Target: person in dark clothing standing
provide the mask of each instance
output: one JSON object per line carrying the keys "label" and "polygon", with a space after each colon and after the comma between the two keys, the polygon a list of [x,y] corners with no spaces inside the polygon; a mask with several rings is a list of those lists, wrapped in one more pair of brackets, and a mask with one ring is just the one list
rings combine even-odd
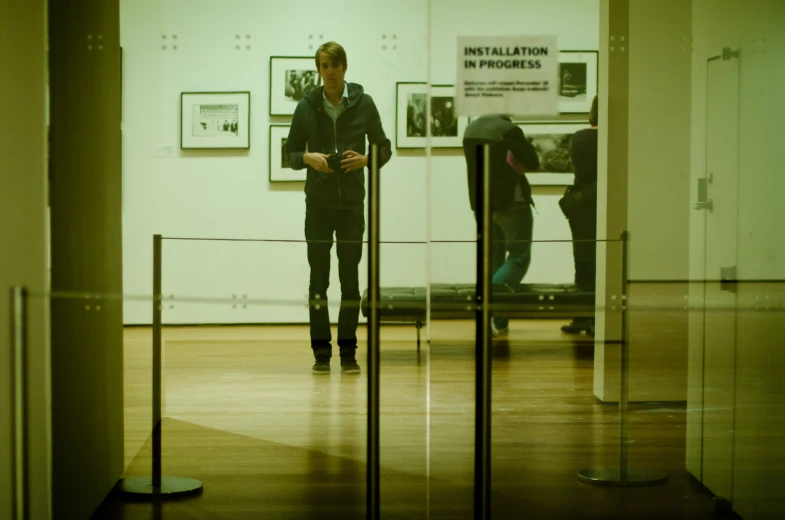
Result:
{"label": "person in dark clothing standing", "polygon": [[[477,179],[483,174],[478,169],[478,157],[485,144],[490,145],[490,193],[492,217],[492,284],[497,285],[519,284],[528,270],[531,258],[531,245],[533,226],[531,188],[525,175],[526,171],[533,172],[539,168],[539,159],[535,150],[525,137],[523,131],[506,116],[486,115],[473,120],[466,128],[463,139],[463,148],[466,161],[470,205],[476,216],[477,200]],[[508,333],[508,318],[494,317],[492,321],[493,337],[501,337]]]}
{"label": "person in dark clothing standing", "polygon": [[[565,214],[569,222],[573,239],[573,253],[575,265],[575,285],[579,291],[594,293],[596,282],[596,225],[597,203],[598,99],[595,95],[589,115],[590,128],[580,130],[573,135],[571,150],[571,156],[575,176],[574,185],[570,187],[569,192],[565,197],[571,199],[571,204],[562,206],[568,208]],[[563,326],[561,330],[568,333],[594,333],[594,317],[580,317]]]}
{"label": "person in dark clothing standing", "polygon": [[378,145],[380,167],[389,161],[392,154],[390,141],[385,135],[379,113],[372,99],[359,84],[344,82],[348,61],[343,47],[332,41],[319,47],[315,55],[316,68],[322,79],[323,86],[312,90],[299,101],[295,110],[286,144],[287,157],[293,171],[307,168],[305,188],[306,205],[305,232],[310,269],[309,300],[310,338],[315,360],[313,372],[317,374],[329,374],[332,354],[332,339],[327,297],[330,275],[331,248],[335,236],[341,289],[341,302],[338,320],[338,343],[343,373],[357,374],[361,371],[355,357],[357,345],[356,331],[359,319],[360,294],[358,265],[361,259],[365,226],[364,206],[365,196],[365,169],[369,164],[365,141]]}

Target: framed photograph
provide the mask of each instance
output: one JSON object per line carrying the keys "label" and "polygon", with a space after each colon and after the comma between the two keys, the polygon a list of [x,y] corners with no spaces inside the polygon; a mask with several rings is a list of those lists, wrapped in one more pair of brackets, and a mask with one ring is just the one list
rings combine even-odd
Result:
{"label": "framed photograph", "polygon": [[181,149],[250,149],[250,92],[182,92],[181,97]]}
{"label": "framed photograph", "polygon": [[534,146],[540,161],[540,168],[538,172],[527,173],[526,176],[532,186],[539,185],[571,185],[574,181],[574,172],[571,160],[571,144],[573,134],[579,130],[589,127],[588,123],[570,123],[566,124],[552,123],[526,123],[517,125],[522,129],[527,140]]}
{"label": "framed photograph", "polygon": [[291,57],[271,56],[270,61],[270,91],[269,116],[293,115],[297,104],[307,93],[321,85],[321,78],[316,69],[314,57]]}
{"label": "framed photograph", "polygon": [[295,171],[290,168],[285,148],[289,132],[290,125],[270,125],[269,138],[269,182],[305,182],[307,169]]}
{"label": "framed photograph", "polygon": [[[396,84],[396,148],[425,148],[427,143],[426,128],[428,88],[426,83],[400,82]],[[455,85],[431,85],[431,116],[430,120],[431,144],[432,148],[462,148],[462,139],[464,131],[468,123],[468,117],[457,117],[455,111]]]}
{"label": "framed photograph", "polygon": [[598,94],[598,51],[560,51],[559,56],[559,113],[589,113],[594,96]]}

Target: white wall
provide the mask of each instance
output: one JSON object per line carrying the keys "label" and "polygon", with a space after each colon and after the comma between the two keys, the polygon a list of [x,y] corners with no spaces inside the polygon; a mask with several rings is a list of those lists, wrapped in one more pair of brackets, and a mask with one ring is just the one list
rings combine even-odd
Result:
{"label": "white wall", "polygon": [[[706,105],[705,101],[706,81],[705,59],[721,53],[724,46],[744,51],[741,61],[741,85],[739,134],[738,236],[738,279],[743,280],[781,280],[785,275],[785,235],[782,231],[782,194],[785,184],[782,154],[770,152],[785,114],[785,104],[779,97],[783,80],[782,68],[768,68],[768,62],[775,63],[782,50],[783,4],[777,0],[755,0],[749,4],[732,0],[694,0],[696,22],[694,82],[694,100],[692,109],[693,145],[691,160],[693,175],[691,200],[697,201],[697,178],[706,175],[705,134]],[[691,257],[690,276],[697,279],[704,275],[704,214],[691,212]]]}
{"label": "white wall", "polygon": [[785,4],[774,0],[757,0],[742,7],[752,15],[742,17],[741,32],[746,39],[742,81],[759,88],[748,88],[741,97],[739,173],[738,268],[739,278],[745,280],[785,280],[785,234],[783,230],[785,179],[785,156],[781,153],[770,153],[779,146],[782,122],[785,118],[785,102],[782,97],[785,80],[785,72],[780,65],[785,57],[785,37],[782,32],[785,21]]}
{"label": "white wall", "polygon": [[[688,274],[689,236],[687,225],[690,214],[689,198],[690,186],[690,74],[691,66],[689,8],[682,0],[672,2],[630,2],[630,38],[637,36],[634,42],[630,41],[629,112],[628,226],[631,233],[631,255],[630,276],[632,280],[684,280]],[[663,11],[671,14],[661,17],[657,16]]]}
{"label": "white wall", "polygon": [[[124,289],[127,294],[150,294],[152,286],[152,235],[290,240],[303,240],[304,197],[301,184],[273,185],[268,182],[268,124],[288,121],[268,116],[269,55],[311,56],[322,41],[337,40],[347,49],[349,66],[346,80],[361,83],[377,102],[387,136],[395,143],[395,83],[401,81],[430,81],[434,84],[455,82],[454,43],[458,34],[504,34],[557,33],[563,49],[598,49],[598,1],[566,0],[559,2],[488,2],[480,9],[473,1],[409,0],[398,2],[345,0],[332,3],[329,10],[314,1],[298,4],[298,11],[316,16],[294,16],[288,3],[233,0],[219,4],[203,0],[137,0],[121,2],[122,44],[124,53]],[[305,322],[308,267],[303,243],[164,242],[164,294],[273,300],[275,305],[243,307],[224,304],[177,304],[165,310],[166,322]],[[436,150],[431,158],[423,151],[397,151],[382,173],[382,241],[409,241],[417,244],[388,244],[382,247],[382,285],[425,285],[428,271],[428,240],[473,240],[475,223],[468,206],[464,159],[459,151]],[[251,90],[251,150],[242,152],[179,152],[179,93],[195,91]],[[474,276],[474,245],[432,245],[432,282],[470,282]],[[574,277],[570,244],[535,245],[528,282],[571,282]],[[570,239],[569,228],[556,203],[563,189],[541,188],[536,191],[535,239]],[[149,323],[149,302],[126,302],[125,323]],[[174,157],[154,157],[155,145],[173,145]],[[340,296],[336,269],[328,295],[335,304]],[[237,33],[252,49],[235,50]],[[366,254],[361,269],[361,286],[365,285]]]}

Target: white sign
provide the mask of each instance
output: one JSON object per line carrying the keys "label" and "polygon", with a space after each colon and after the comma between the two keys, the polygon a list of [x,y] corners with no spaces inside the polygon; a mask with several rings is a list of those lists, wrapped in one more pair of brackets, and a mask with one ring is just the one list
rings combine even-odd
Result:
{"label": "white sign", "polygon": [[458,37],[458,76],[456,84],[456,111],[458,116],[478,116],[484,114],[507,114],[517,116],[554,116],[559,114],[558,104],[559,62],[558,40],[556,36],[531,36],[505,37]]}

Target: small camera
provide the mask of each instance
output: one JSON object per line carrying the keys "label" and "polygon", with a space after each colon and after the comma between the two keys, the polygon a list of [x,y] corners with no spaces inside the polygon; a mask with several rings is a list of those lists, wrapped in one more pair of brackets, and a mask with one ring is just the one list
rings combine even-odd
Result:
{"label": "small camera", "polygon": [[330,169],[334,172],[342,172],[341,163],[341,156],[337,153],[333,153],[327,158],[327,162]]}

